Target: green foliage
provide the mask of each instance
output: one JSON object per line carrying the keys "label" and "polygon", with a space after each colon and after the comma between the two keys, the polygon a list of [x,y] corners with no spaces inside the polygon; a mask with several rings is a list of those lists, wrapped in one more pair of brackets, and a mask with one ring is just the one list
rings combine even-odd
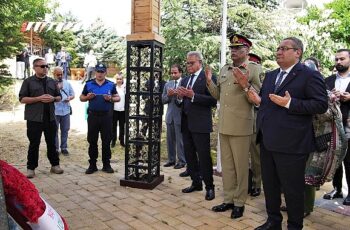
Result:
{"label": "green foliage", "polygon": [[116,32],[110,28],[106,27],[101,19],[97,19],[88,29],[81,32],[77,34],[75,46],[77,51],[82,57],[91,49],[93,49],[97,58],[99,62],[111,63],[116,64],[119,68],[124,68],[126,64],[126,42],[123,38],[118,36]]}
{"label": "green foliage", "polygon": [[[63,45],[70,54],[72,58],[71,64],[70,62],[71,67],[82,67],[81,59],[77,53],[76,46],[76,34],[69,30],[60,32],[56,32],[55,30],[48,30],[50,31],[43,30],[39,35],[44,40],[46,48],[51,48],[54,53],[56,53],[60,50]],[[63,15],[58,13],[54,11],[51,15],[51,21],[59,23],[60,21],[65,23],[70,22],[74,23],[79,22],[77,18],[69,12]],[[80,31],[76,32],[79,33]]]}
{"label": "green foliage", "polygon": [[[297,29],[302,37],[303,38],[305,47],[306,47],[304,55],[305,58],[311,56],[317,58],[320,62],[323,68],[323,74],[326,76],[330,74],[329,70],[334,64],[333,56],[337,49],[347,47],[345,43],[350,43],[347,39],[347,32],[340,32],[340,28],[344,28],[348,22],[344,22],[335,17],[335,13],[336,14],[346,15],[342,11],[346,9],[346,7],[341,10],[336,8],[332,9],[334,3],[338,2],[345,2],[336,0],[333,3],[326,5],[326,9],[321,9],[314,7],[308,8],[306,15],[297,19],[302,25]],[[348,9],[348,13],[350,12]]]}
{"label": "green foliage", "polygon": [[330,4],[326,4],[326,8],[334,11],[331,14],[331,18],[341,21],[337,28],[333,31],[332,36],[334,39],[338,39],[343,42],[347,43],[349,46],[350,42],[350,20],[349,22],[350,15],[350,7],[349,0],[333,0]]}
{"label": "green foliage", "polygon": [[21,26],[24,21],[36,21],[44,19],[45,13],[50,13],[50,9],[46,6],[49,0],[2,0],[0,10],[0,23],[1,27],[0,34],[0,60],[13,56],[19,52],[24,46],[23,35],[20,31]]}
{"label": "green foliage", "polygon": [[[166,40],[166,44],[164,52],[164,65],[167,73],[171,64],[177,63],[181,64],[185,62],[187,52],[193,50],[198,50],[202,52],[205,59],[205,63],[209,64],[213,67],[215,72],[219,72],[220,44],[220,36],[222,16],[222,1],[204,0],[163,0],[162,5],[163,12],[162,19],[162,34]],[[270,34],[271,28],[272,14],[268,11],[277,7],[277,1],[273,0],[268,1],[228,0],[228,35],[235,33],[240,33],[253,40],[254,44],[253,51],[260,55],[265,59],[273,58],[274,50],[276,46],[276,39]]]}

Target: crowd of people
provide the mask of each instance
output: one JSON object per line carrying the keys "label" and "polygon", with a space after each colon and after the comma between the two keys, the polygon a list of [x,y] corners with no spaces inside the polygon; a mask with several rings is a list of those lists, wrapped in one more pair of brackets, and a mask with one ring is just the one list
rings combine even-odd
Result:
{"label": "crowd of people", "polygon": [[[288,212],[288,229],[303,229],[303,218],[312,212],[316,187],[325,182],[311,184],[304,173],[311,167],[313,153],[337,154],[336,159],[340,159],[335,172],[333,182],[334,190],[324,195],[324,199],[343,198],[342,190],[343,160],[349,190],[350,174],[350,156],[347,152],[349,140],[340,138],[346,145],[339,152],[329,146],[335,142],[334,138],[343,137],[349,128],[348,122],[350,97],[350,49],[340,49],[335,54],[335,66],[337,73],[327,78],[323,77],[320,72],[320,63],[313,57],[303,60],[304,47],[302,41],[295,37],[289,37],[282,40],[275,51],[278,68],[263,74],[260,57],[249,52],[253,44],[246,36],[235,34],[230,37],[230,48],[232,63],[222,67],[218,76],[213,75],[211,68],[203,66],[204,59],[200,51],[188,51],[186,58],[186,69],[189,76],[183,76],[182,66],[174,62],[170,69],[171,79],[162,88],[162,103],[168,105],[165,122],[166,126],[168,159],[163,167],[186,168],[179,176],[190,176],[191,184],[182,190],[183,194],[203,190],[203,181],[206,201],[215,199],[213,165],[210,148],[210,134],[213,130],[212,117],[212,109],[219,102],[218,130],[222,164],[223,202],[213,207],[212,211],[219,212],[231,211],[231,218],[236,219],[243,216],[248,195],[259,196],[263,184],[268,220],[257,230],[281,229],[282,218],[281,209]],[[25,118],[27,122],[27,134],[29,142],[27,170],[29,178],[34,177],[38,161],[40,138],[43,131],[47,145],[47,155],[52,166],[51,173],[64,173],[59,164],[59,149],[63,155],[69,154],[67,148],[70,108],[69,101],[74,99],[74,91],[65,77],[65,63],[53,69],[54,79],[47,77],[49,62],[39,57],[33,63],[35,74],[24,81],[19,94],[20,101],[25,104]],[[109,173],[115,172],[110,164],[111,150],[119,139],[120,145],[125,147],[125,83],[121,73],[116,75],[116,83],[106,79],[107,69],[104,64],[97,64],[91,51],[85,67],[95,70],[95,79],[88,75],[86,83],[80,97],[81,102],[89,101],[88,120],[89,166],[85,173],[91,174],[97,171],[98,139],[100,133],[102,142],[102,171]],[[341,121],[336,130],[331,127],[329,132],[325,133],[326,128],[321,128],[317,124],[324,125],[324,121],[334,122],[337,118]],[[62,63],[69,60],[63,48],[60,55]],[[342,204],[350,206],[350,197],[349,192]],[[283,192],[286,206],[281,208]],[[61,130],[61,143],[59,143],[58,126]],[[116,136],[119,125],[119,137]],[[253,173],[249,177],[249,169]]]}

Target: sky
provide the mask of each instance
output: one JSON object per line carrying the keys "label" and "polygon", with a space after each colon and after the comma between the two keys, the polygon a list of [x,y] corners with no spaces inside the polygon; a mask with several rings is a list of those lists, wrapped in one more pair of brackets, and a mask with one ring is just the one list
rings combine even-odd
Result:
{"label": "sky", "polygon": [[83,22],[85,28],[90,25],[99,17],[103,20],[106,26],[110,27],[117,31],[118,36],[124,36],[130,34],[131,6],[131,0],[98,0],[94,1],[80,0],[59,0],[60,6],[58,10],[61,14],[62,13],[71,11],[73,15]]}

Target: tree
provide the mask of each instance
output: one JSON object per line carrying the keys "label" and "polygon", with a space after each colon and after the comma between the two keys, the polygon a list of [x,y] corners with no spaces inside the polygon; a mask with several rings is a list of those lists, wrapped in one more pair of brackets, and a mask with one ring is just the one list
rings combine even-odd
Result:
{"label": "tree", "polygon": [[334,65],[333,57],[336,50],[342,48],[346,47],[346,42],[350,42],[345,39],[347,33],[338,33],[338,28],[342,27],[343,22],[333,17],[334,11],[333,9],[327,9],[330,5],[326,5],[326,9],[318,9],[320,8],[312,7],[308,8],[306,15],[297,19],[302,25],[298,28],[299,32],[304,39],[305,47],[305,52],[304,57],[312,56],[317,58],[323,66],[323,72],[326,76],[330,73],[329,69]]}
{"label": "tree", "polygon": [[[186,53],[191,50],[198,50],[202,52],[206,63],[211,65],[217,73],[219,69],[220,49],[221,13],[222,5],[221,1],[205,0],[163,0],[162,28],[161,32],[166,40],[166,44],[164,54],[164,65],[167,69],[172,63],[183,63],[186,57]],[[272,58],[274,53],[269,50],[273,45],[275,49],[276,44],[271,44],[275,41],[269,37],[272,22],[270,19],[272,18],[270,10],[276,6],[274,0],[266,1],[228,0],[228,35],[235,33],[240,33],[252,39],[258,44],[253,47],[265,58]]]}
{"label": "tree", "polygon": [[86,53],[91,49],[94,50],[98,60],[102,62],[107,62],[117,64],[117,66],[121,68],[125,67],[126,63],[126,43],[124,37],[119,37],[115,31],[111,28],[107,28],[101,19],[97,19],[87,30],[83,31],[77,35],[76,46],[78,52],[82,55]]}
{"label": "tree", "polygon": [[332,2],[325,5],[326,9],[328,9],[332,10],[330,17],[339,21],[340,22],[338,26],[337,25],[336,30],[332,31],[332,38],[348,44],[349,46],[350,42],[350,23],[349,19],[350,15],[350,7],[349,0],[333,0]]}
{"label": "tree", "polygon": [[34,21],[43,20],[46,13],[50,12],[48,5],[49,0],[2,0],[0,10],[0,23],[1,27],[0,34],[0,60],[14,56],[20,50],[24,47],[23,35],[20,31],[21,26],[24,21]]}

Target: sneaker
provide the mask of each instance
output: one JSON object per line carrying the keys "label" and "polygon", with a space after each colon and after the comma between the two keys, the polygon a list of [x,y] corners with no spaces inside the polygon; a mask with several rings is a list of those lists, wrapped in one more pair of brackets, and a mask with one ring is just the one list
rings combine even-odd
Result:
{"label": "sneaker", "polygon": [[27,173],[26,177],[29,178],[34,178],[35,176],[35,170],[27,169]]}
{"label": "sneaker", "polygon": [[62,169],[61,169],[59,165],[55,165],[57,166],[52,166],[50,172],[53,173],[57,174],[61,174],[65,171]]}
{"label": "sneaker", "polygon": [[66,156],[70,154],[69,153],[67,149],[65,149],[61,151],[62,154]]}
{"label": "sneaker", "polygon": [[110,165],[106,166],[103,166],[102,171],[106,172],[107,173],[114,173],[114,171],[111,167]]}
{"label": "sneaker", "polygon": [[90,165],[89,167],[85,172],[85,174],[91,174],[99,170],[97,169],[96,165]]}

